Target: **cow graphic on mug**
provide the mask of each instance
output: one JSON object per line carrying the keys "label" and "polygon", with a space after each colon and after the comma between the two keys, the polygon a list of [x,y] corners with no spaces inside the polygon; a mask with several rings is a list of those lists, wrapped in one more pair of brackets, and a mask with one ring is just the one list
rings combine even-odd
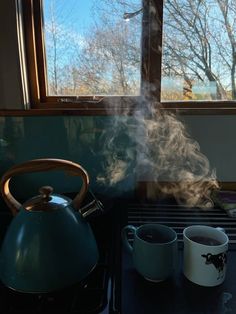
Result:
{"label": "cow graphic on mug", "polygon": [[225,252],[223,253],[217,254],[215,255],[210,253],[206,254],[202,254],[201,256],[205,258],[205,264],[209,265],[212,264],[218,271],[218,279],[222,278],[224,275],[223,271],[226,263],[227,263],[227,256]]}

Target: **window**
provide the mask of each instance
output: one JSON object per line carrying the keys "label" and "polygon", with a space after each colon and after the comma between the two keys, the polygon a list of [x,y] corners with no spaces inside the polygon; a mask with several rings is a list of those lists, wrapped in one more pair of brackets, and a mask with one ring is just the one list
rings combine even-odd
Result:
{"label": "window", "polygon": [[235,72],[236,26],[235,22],[236,6],[236,1],[220,0],[166,0],[164,5],[163,42],[162,81],[162,101],[175,100],[205,100],[209,101],[220,100],[236,100]]}
{"label": "window", "polygon": [[158,0],[87,0],[80,1],[69,0],[32,0],[23,2],[30,94],[33,108],[52,108],[79,109],[94,113],[102,112],[108,103],[130,108],[144,95],[168,108],[189,109],[195,112],[201,108],[205,111],[214,109],[235,109],[236,89],[235,75],[236,65],[236,30],[235,25],[236,4],[234,0],[168,0],[164,1]]}

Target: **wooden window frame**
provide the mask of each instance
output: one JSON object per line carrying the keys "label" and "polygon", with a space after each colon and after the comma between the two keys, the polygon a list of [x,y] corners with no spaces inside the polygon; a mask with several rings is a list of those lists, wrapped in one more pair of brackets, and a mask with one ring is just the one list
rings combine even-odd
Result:
{"label": "wooden window frame", "polygon": [[[26,0],[22,2],[23,8],[23,12],[27,68],[31,109],[36,111],[41,110],[53,113],[69,113],[74,112],[77,114],[88,115],[131,114],[137,103],[141,101],[142,95],[148,95],[156,105],[160,103],[161,85],[161,63],[162,33],[163,11],[163,0],[147,0],[143,0],[142,44],[141,69],[141,96],[98,96],[94,97],[84,96],[77,97],[69,96],[46,96],[46,85],[45,50],[43,38],[42,17],[42,0]],[[182,101],[166,102],[161,102],[161,108],[189,115],[190,114],[236,114],[236,101],[201,101],[193,102]],[[143,82],[154,84],[156,87],[155,92],[146,89],[149,84],[143,84]],[[159,28],[151,28],[153,19],[159,22]],[[149,10],[150,1],[156,8],[155,16],[153,10]]]}

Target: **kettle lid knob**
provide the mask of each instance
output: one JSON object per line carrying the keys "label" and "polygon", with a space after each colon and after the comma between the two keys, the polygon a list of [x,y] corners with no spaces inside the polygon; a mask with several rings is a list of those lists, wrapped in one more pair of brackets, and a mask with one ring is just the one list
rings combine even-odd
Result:
{"label": "kettle lid knob", "polygon": [[44,201],[50,201],[51,199],[50,195],[53,193],[53,187],[49,186],[42,186],[39,190],[39,192]]}

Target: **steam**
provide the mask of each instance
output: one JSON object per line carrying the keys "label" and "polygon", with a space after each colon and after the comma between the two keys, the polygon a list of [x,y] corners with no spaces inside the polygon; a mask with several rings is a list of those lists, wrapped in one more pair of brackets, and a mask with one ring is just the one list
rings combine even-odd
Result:
{"label": "steam", "polygon": [[195,206],[200,207],[212,207],[211,195],[212,191],[218,188],[215,171],[211,169],[207,157],[201,153],[199,144],[190,137],[184,124],[179,120],[175,114],[166,111],[157,104],[148,104],[144,99],[140,107],[138,105],[132,116],[121,116],[117,119],[113,119],[109,134],[104,134],[102,140],[104,143],[105,172],[97,178],[105,184],[115,185],[119,182],[126,180],[131,173],[135,175],[138,180],[143,181],[148,181],[147,197],[154,200],[160,196],[173,196],[179,204],[191,207]]}

